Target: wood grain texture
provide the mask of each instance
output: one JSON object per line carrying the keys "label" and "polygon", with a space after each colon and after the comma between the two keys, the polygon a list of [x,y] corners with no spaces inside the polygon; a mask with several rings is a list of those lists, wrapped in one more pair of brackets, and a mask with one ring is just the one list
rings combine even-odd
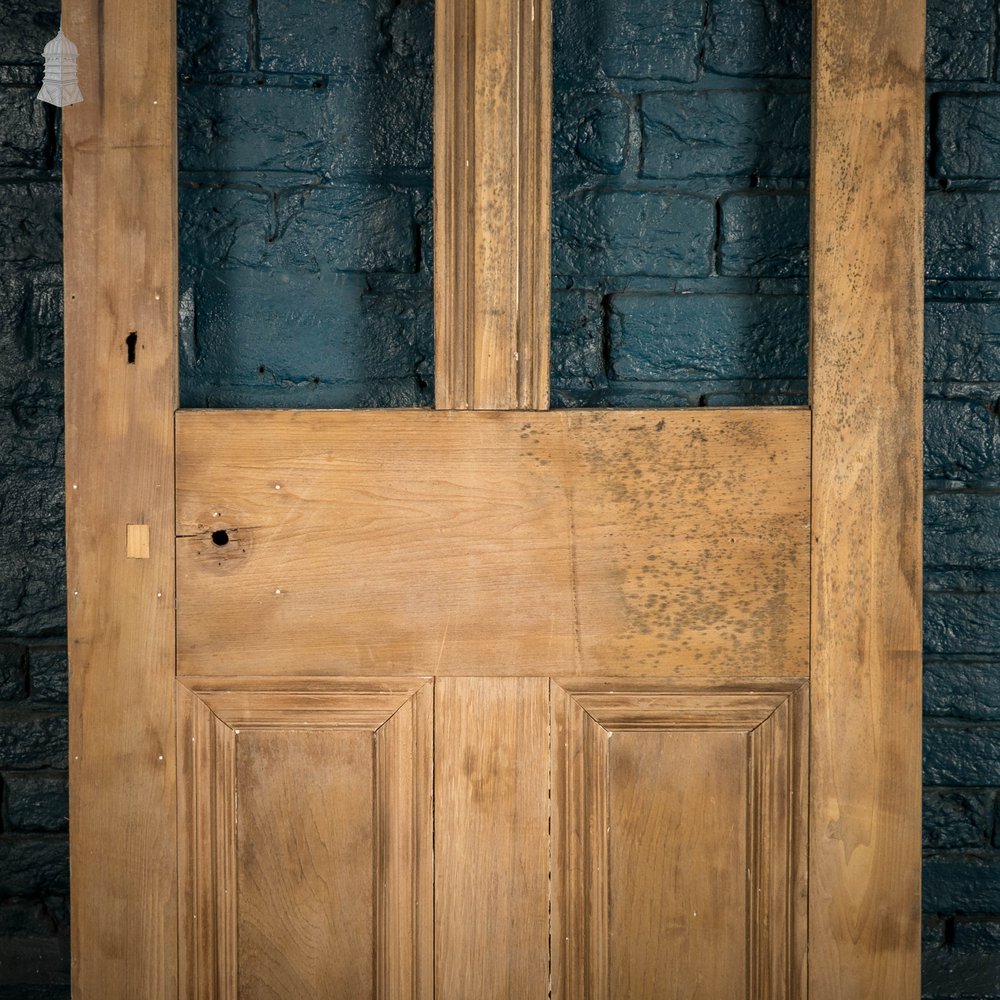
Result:
{"label": "wood grain texture", "polygon": [[510,1000],[544,1000],[548,997],[549,943],[548,759],[549,755],[548,682],[543,678],[442,678],[435,685],[435,832],[436,1000]]}
{"label": "wood grain texture", "polygon": [[692,996],[747,998],[746,738],[733,731],[678,733],[633,732],[615,733],[608,745],[609,935],[609,996],[641,1000],[684,1000]]}
{"label": "wood grain texture", "polygon": [[919,990],[920,847],[921,453],[924,149],[924,0],[819,0],[814,9],[811,399],[813,410],[812,736],[810,906],[810,1000],[916,1000]]}
{"label": "wood grain texture", "polygon": [[179,996],[185,1000],[237,1000],[236,959],[236,803],[234,743],[232,730],[186,687],[178,687],[178,765],[179,895]]}
{"label": "wood grain texture", "polygon": [[399,682],[305,678],[233,680],[228,691],[212,680],[178,684],[180,786],[181,996],[193,1000],[346,996],[384,1000],[421,1000],[433,996],[432,773],[432,688],[421,680]]}
{"label": "wood grain texture", "polygon": [[[566,674],[804,675],[808,626],[808,412],[774,409],[765,411],[563,411],[540,414],[407,411],[178,413],[178,639],[181,672],[253,674],[287,670],[313,673]],[[229,545],[213,545],[211,532],[229,529]]]}
{"label": "wood grain texture", "polygon": [[547,409],[549,396],[551,137],[551,10],[548,0],[442,0],[436,4],[434,213],[435,231],[435,396],[438,409]]}
{"label": "wood grain texture", "polygon": [[376,731],[376,811],[378,856],[376,862],[377,919],[376,987],[378,1000],[434,1000],[433,819],[433,733],[434,685],[425,684]]}
{"label": "wood grain texture", "polygon": [[[80,50],[79,69],[84,102],[63,111],[67,551],[70,682],[70,832],[72,989],[77,1000],[174,1000],[177,991],[176,840],[173,681],[174,670],[173,415],[177,399],[177,316],[175,4],[169,0],[66,0],[61,25]],[[149,526],[148,558],[127,558],[127,523]],[[129,365],[126,339],[135,335],[136,361]]]}
{"label": "wood grain texture", "polygon": [[552,681],[552,855],[553,861],[552,984],[554,1000],[609,1000],[613,997],[685,998],[695,996],[780,1000],[803,999],[806,946],[805,799],[808,694],[804,681],[772,680],[740,688],[738,684],[584,679]]}
{"label": "wood grain texture", "polygon": [[240,730],[235,738],[238,805],[237,852],[237,942],[238,994],[241,1000],[325,1000],[332,996],[374,1000],[374,800],[374,740],[371,732],[351,730]]}

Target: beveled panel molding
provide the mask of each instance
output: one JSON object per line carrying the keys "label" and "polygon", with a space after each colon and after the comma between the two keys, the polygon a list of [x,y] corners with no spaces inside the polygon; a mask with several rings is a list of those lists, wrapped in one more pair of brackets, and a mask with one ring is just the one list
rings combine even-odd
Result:
{"label": "beveled panel molding", "polygon": [[[433,994],[432,779],[433,686],[422,679],[255,678],[218,680],[193,678],[177,683],[180,858],[180,994],[190,1000],[236,1000],[246,979],[252,996],[271,987],[294,988],[299,998],[319,998],[332,988],[385,1000],[430,1000]],[[283,909],[302,915],[302,925],[288,926],[271,896],[297,896]]]}
{"label": "beveled panel molding", "polygon": [[605,1000],[626,995],[634,1000],[667,1000],[690,996],[695,982],[704,995],[746,1000],[796,1000],[804,996],[806,875],[805,800],[808,689],[804,681],[775,680],[751,684],[671,684],[660,681],[572,680],[552,681],[553,809],[552,997],[556,1000]]}

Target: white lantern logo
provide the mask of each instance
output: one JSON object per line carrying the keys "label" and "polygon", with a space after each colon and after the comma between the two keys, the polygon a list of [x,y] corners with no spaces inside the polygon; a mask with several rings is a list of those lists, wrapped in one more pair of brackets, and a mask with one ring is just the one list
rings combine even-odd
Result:
{"label": "white lantern logo", "polygon": [[43,51],[45,64],[45,72],[41,89],[36,98],[61,108],[81,102],[83,98],[78,84],[77,73],[78,50],[75,44],[66,37],[60,29],[56,37],[47,43]]}

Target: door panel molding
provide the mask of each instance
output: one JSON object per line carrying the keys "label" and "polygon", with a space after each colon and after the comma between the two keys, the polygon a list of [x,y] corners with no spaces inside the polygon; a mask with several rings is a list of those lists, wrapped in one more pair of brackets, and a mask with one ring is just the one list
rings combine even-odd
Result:
{"label": "door panel molding", "polygon": [[[667,684],[655,682],[554,680],[552,684],[553,999],[558,1000],[604,1000],[624,996],[662,1000],[689,996],[696,983],[705,996],[743,997],[747,1000],[791,1000],[805,996],[806,936],[806,811],[808,687],[804,681],[779,681],[736,687]],[[710,867],[691,868],[695,856]]]}
{"label": "door panel molding", "polygon": [[237,995],[271,995],[286,988],[302,998],[371,995],[384,1000],[429,1000],[433,997],[432,774],[433,687],[427,680],[256,678],[250,681],[188,680],[177,684],[179,772],[181,995],[192,1000],[236,1000]]}

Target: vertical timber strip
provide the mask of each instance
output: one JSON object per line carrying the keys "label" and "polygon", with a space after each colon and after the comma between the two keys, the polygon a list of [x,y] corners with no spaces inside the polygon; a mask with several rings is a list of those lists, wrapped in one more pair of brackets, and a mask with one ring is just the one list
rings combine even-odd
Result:
{"label": "vertical timber strip", "polygon": [[[77,1000],[175,1000],[177,993],[176,837],[174,727],[174,520],[173,417],[177,396],[177,351],[175,7],[173,0],[64,0],[62,27],[79,48],[83,103],[64,112],[67,518],[70,663],[70,732],[73,997]],[[148,526],[148,558],[128,558],[125,542],[128,524]]]}
{"label": "vertical timber strip", "polygon": [[441,409],[547,409],[549,396],[551,140],[551,12],[549,0],[440,0],[436,5],[435,133],[434,189],[435,243],[436,406]]}
{"label": "vertical timber strip", "polygon": [[813,532],[809,1000],[916,1000],[919,994],[920,838],[920,688],[923,195],[924,173],[924,0],[818,0],[814,7],[814,53],[811,394],[813,410]]}
{"label": "vertical timber strip", "polygon": [[549,965],[548,763],[549,759],[548,678],[472,678],[438,678],[435,693],[435,828],[436,1000],[524,1000],[547,997]]}

